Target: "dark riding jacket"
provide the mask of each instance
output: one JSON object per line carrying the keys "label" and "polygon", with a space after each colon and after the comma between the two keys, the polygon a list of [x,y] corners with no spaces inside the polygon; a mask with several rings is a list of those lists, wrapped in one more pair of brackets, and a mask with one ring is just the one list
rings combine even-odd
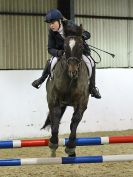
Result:
{"label": "dark riding jacket", "polygon": [[[49,54],[50,54],[55,57],[58,57],[59,56],[59,52],[60,50],[64,50],[64,39],[60,34],[60,33],[56,31],[51,31],[53,30],[49,29],[48,42],[48,50]],[[86,55],[90,55],[90,51],[89,47],[85,41],[85,40],[90,39],[91,36],[89,32],[87,31],[83,31],[82,35],[84,42],[84,48],[83,53]],[[69,25],[75,25],[75,24],[71,22],[73,21],[68,20],[64,20],[66,21],[62,21],[63,28],[64,30],[67,26],[67,25],[71,26]]]}

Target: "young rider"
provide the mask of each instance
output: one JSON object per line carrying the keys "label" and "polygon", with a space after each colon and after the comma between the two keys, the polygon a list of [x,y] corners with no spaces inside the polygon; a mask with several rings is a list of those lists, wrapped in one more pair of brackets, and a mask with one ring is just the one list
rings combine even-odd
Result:
{"label": "young rider", "polygon": [[[64,30],[67,25],[71,26],[75,25],[72,21],[64,19],[62,14],[61,13],[58,9],[53,9],[49,11],[48,12],[45,17],[45,22],[49,24],[48,46],[48,51],[52,56],[53,57],[49,60],[48,60],[44,69],[41,77],[33,82],[32,85],[34,87],[38,89],[40,86],[45,80],[50,73],[51,62],[54,61],[54,63],[56,63],[58,59],[58,57],[62,56],[64,52],[64,47],[63,49],[64,43]],[[85,42],[84,42],[83,59],[87,66],[90,72],[91,69],[91,72],[90,87],[89,91],[92,97],[99,99],[101,98],[101,96],[98,89],[95,85],[95,63],[90,54],[90,50],[88,46]],[[84,41],[88,39],[90,38],[90,33],[84,30],[82,36]],[[91,65],[92,67],[89,66]]]}

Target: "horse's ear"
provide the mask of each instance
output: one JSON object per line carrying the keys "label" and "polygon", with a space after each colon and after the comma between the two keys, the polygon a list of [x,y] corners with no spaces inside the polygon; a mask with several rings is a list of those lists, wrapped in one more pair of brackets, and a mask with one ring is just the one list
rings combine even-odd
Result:
{"label": "horse's ear", "polygon": [[75,23],[70,23],[70,22],[65,26],[64,27],[64,33],[65,37],[70,36],[82,36],[82,33],[83,29],[81,24],[80,26],[73,24]]}
{"label": "horse's ear", "polygon": [[83,30],[83,26],[84,25],[80,24],[80,31],[82,33],[80,33],[82,37]]}

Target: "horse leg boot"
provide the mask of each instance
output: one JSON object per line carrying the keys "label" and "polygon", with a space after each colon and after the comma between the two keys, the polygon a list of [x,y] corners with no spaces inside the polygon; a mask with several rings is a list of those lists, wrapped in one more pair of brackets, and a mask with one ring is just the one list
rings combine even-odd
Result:
{"label": "horse leg boot", "polygon": [[78,110],[74,112],[71,122],[70,128],[71,132],[69,138],[69,140],[66,145],[65,151],[68,155],[70,157],[75,157],[76,155],[75,148],[76,150],[76,131],[79,124],[82,118],[83,114],[84,111],[80,112],[82,111]]}
{"label": "horse leg boot", "polygon": [[55,106],[57,107],[53,107],[50,109],[50,113],[51,129],[51,135],[52,135],[50,139],[49,140],[49,147],[51,151],[51,156],[54,157],[56,156],[56,150],[58,147],[58,133],[60,121],[61,109],[59,106]]}
{"label": "horse leg boot", "polygon": [[39,89],[41,85],[45,80],[50,73],[50,71],[51,63],[49,59],[46,64],[41,77],[36,80],[32,82],[32,86],[38,89]]}
{"label": "horse leg boot", "polygon": [[90,79],[90,82],[89,91],[92,97],[94,97],[98,99],[102,98],[101,97],[100,93],[98,89],[95,85],[95,72],[96,68],[95,70],[95,64],[93,68],[92,66],[92,75]]}
{"label": "horse leg boot", "polygon": [[[49,141],[49,145],[48,143],[51,153],[51,157],[56,157],[56,151],[58,147],[58,136],[58,132],[54,132],[53,134],[52,132],[52,135]],[[55,139],[57,140],[56,142],[52,140]]]}

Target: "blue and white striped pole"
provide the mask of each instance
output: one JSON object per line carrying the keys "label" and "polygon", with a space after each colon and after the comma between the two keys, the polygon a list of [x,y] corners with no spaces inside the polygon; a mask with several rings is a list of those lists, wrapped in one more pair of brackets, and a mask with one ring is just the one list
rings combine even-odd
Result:
{"label": "blue and white striped pole", "polygon": [[0,159],[0,166],[14,166],[31,165],[44,165],[61,164],[72,164],[89,163],[97,163],[110,162],[127,161],[133,161],[133,154],[127,155],[116,155],[98,156],[90,156],[72,157],[66,157],[48,158],[34,158],[16,159]]}

